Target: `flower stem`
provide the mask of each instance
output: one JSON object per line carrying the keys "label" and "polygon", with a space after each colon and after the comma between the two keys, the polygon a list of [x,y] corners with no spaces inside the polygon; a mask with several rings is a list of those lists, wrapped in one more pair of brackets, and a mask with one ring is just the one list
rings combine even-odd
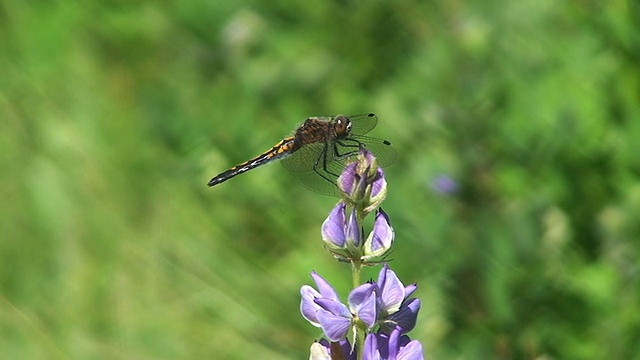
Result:
{"label": "flower stem", "polygon": [[[355,334],[355,348],[358,360],[363,360],[363,354],[365,335],[365,329],[361,326],[354,326]],[[353,286],[354,289],[360,286],[360,279],[361,271],[363,264],[357,259],[351,259],[352,276]]]}
{"label": "flower stem", "polygon": [[357,327],[356,338],[356,348],[357,360],[363,360],[364,347],[365,337],[365,330],[360,327]]}
{"label": "flower stem", "polygon": [[357,288],[360,284],[360,278],[362,266],[361,262],[354,259],[351,259],[352,269],[352,277],[353,289]]}

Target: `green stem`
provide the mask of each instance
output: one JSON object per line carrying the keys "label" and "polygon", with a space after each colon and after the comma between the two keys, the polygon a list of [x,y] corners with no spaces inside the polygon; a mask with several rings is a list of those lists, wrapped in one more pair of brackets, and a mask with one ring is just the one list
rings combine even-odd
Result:
{"label": "green stem", "polygon": [[[357,360],[363,360],[363,354],[365,335],[365,330],[360,326],[354,326],[355,334],[355,347],[357,355]],[[360,279],[362,264],[359,260],[352,259],[352,275],[353,287],[354,289],[360,286]]]}
{"label": "green stem", "polygon": [[357,352],[357,360],[363,360],[363,354],[365,338],[365,330],[360,327],[357,327],[356,336],[356,346],[355,348]]}
{"label": "green stem", "polygon": [[352,268],[352,279],[353,287],[354,289],[360,286],[360,278],[362,266],[362,263],[353,259],[351,260]]}

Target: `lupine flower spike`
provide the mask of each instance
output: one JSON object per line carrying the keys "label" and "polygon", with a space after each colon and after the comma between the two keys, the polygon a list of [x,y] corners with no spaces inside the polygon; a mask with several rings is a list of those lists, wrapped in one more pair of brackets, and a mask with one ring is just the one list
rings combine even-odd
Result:
{"label": "lupine flower spike", "polygon": [[[410,297],[417,288],[415,284],[405,286],[385,262],[376,280],[360,284],[360,269],[366,265],[378,265],[390,251],[394,241],[395,234],[388,215],[379,207],[387,193],[387,184],[382,171],[373,155],[362,148],[356,161],[347,165],[337,181],[344,197],[332,210],[322,225],[321,232],[325,248],[339,261],[351,263],[353,287],[347,298],[346,304],[342,303],[337,293],[327,281],[315,272],[310,273],[318,290],[308,285],[302,285],[300,310],[304,318],[314,326],[321,328],[325,338],[313,344],[310,350],[310,360],[346,359],[351,360],[423,360],[422,345],[418,341],[410,339],[406,334],[415,327],[421,303],[419,299]],[[362,226],[364,218],[374,212],[373,228],[366,237]]]}

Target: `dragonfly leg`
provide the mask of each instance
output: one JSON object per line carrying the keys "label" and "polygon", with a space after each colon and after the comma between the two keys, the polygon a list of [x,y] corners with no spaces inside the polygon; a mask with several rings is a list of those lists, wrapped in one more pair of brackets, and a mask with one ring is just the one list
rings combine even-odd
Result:
{"label": "dragonfly leg", "polygon": [[[346,139],[356,143],[348,143],[344,141],[335,141],[330,143],[326,143],[322,151],[321,156],[319,156],[314,166],[314,170],[320,175],[329,181],[334,182],[329,179],[322,173],[318,171],[320,159],[323,159],[322,168],[326,174],[330,174],[335,177],[339,177],[339,174],[333,172],[327,165],[335,160],[340,159],[344,159],[347,157],[353,156],[359,152],[356,150],[351,150],[341,154],[338,148],[338,144],[339,145],[345,148],[356,148],[361,149],[363,145],[356,140],[350,139]],[[329,152],[328,147],[331,146],[331,152]]]}
{"label": "dragonfly leg", "polygon": [[[330,161],[329,156],[329,152],[327,151],[328,143],[326,143],[322,150],[320,154],[316,160],[314,164],[313,169],[316,173],[329,182],[334,183],[334,181],[325,175],[325,173],[333,175],[333,176],[337,177],[340,175],[333,173],[329,168],[328,170],[327,165]],[[320,162],[322,162],[322,169],[325,172],[320,171]]]}
{"label": "dragonfly leg", "polygon": [[[342,140],[336,140],[333,145],[333,156],[336,158],[342,158],[349,157],[355,155],[363,148],[364,148],[364,144],[354,139],[346,139]],[[338,148],[336,145],[337,144],[345,148],[354,148],[354,150],[350,150],[340,155]]]}

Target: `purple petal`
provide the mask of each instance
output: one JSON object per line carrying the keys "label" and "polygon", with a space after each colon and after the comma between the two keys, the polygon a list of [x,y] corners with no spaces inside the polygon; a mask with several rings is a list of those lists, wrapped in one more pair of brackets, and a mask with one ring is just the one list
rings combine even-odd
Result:
{"label": "purple petal", "polygon": [[345,227],[345,209],[346,205],[342,202],[339,202],[333,209],[322,225],[321,230],[323,240],[338,247],[342,247],[345,242],[345,235],[344,231]]}
{"label": "purple petal", "polygon": [[300,310],[303,317],[316,327],[320,327],[320,324],[317,318],[317,311],[322,308],[314,301],[321,298],[328,299],[339,303],[338,295],[328,282],[314,271],[310,274],[319,289],[319,292],[310,286],[306,285],[302,286],[300,291],[301,295],[301,299]]}
{"label": "purple petal", "polygon": [[339,301],[338,295],[336,292],[328,282],[314,271],[310,274],[316,284],[320,293],[322,298],[333,299],[331,300]]}
{"label": "purple petal", "polygon": [[372,251],[376,251],[381,248],[389,248],[394,238],[394,232],[387,215],[382,209],[378,209],[375,220],[373,232],[373,240],[371,246]]}
{"label": "purple petal", "polygon": [[348,301],[349,305],[352,310],[358,317],[361,320],[366,324],[369,329],[373,327],[377,319],[377,302],[375,290],[375,285],[367,283],[359,286],[350,293]]}
{"label": "purple petal", "polygon": [[397,360],[424,360],[423,351],[422,346],[420,342],[416,340],[412,340],[405,346],[401,349],[397,356]]}
{"label": "purple petal", "polygon": [[357,312],[357,317],[361,320],[367,325],[368,329],[372,329],[375,324],[377,319],[377,304],[376,293],[372,292],[367,301],[363,303],[361,308]]}
{"label": "purple petal", "polygon": [[372,184],[371,193],[371,198],[375,198],[382,193],[381,192],[385,189],[387,185],[382,168],[378,167],[375,179]]}
{"label": "purple petal", "polygon": [[317,316],[322,328],[325,335],[330,341],[338,341],[345,338],[351,324],[351,318],[342,316],[336,315],[329,311],[321,309],[317,312]]}
{"label": "purple petal", "polygon": [[375,335],[376,337],[378,350],[382,359],[389,359],[388,348],[388,335],[385,334],[378,331]]}
{"label": "purple petal", "polygon": [[398,312],[390,316],[389,319],[393,321],[402,331],[402,333],[406,333],[412,330],[416,326],[417,318],[421,305],[420,299],[413,298],[403,303]]}
{"label": "purple petal", "polygon": [[379,275],[378,286],[380,287],[381,311],[383,311],[387,314],[391,314],[398,311],[402,302],[405,298],[405,287],[394,272],[388,268],[386,263],[381,270]]}
{"label": "purple petal", "polygon": [[363,247],[364,253],[363,259],[367,260],[375,257],[384,256],[391,248],[394,238],[394,231],[390,224],[387,216],[381,208],[376,211],[376,216],[374,224],[374,229],[370,233]]}
{"label": "purple petal", "polygon": [[385,287],[384,286],[386,279],[387,272],[388,266],[387,262],[383,263],[383,266],[379,272],[378,277],[377,284],[379,288]]}
{"label": "purple petal", "polygon": [[356,213],[355,208],[351,212],[347,226],[346,235],[346,241],[350,243],[354,248],[358,248],[361,242],[362,232],[356,218]]}
{"label": "purple petal", "polygon": [[341,302],[323,298],[315,298],[315,303],[320,306],[321,309],[329,312],[337,316],[339,316],[351,318],[351,313],[347,307],[343,304]]}
{"label": "purple petal", "polygon": [[353,309],[359,307],[368,300],[369,296],[373,293],[375,287],[376,286],[370,283],[366,283],[359,286],[351,291],[348,298],[348,302],[349,306]]}
{"label": "purple petal", "polygon": [[399,330],[395,330],[389,335],[388,342],[388,358],[391,359],[396,359],[396,356],[399,350],[400,345],[399,345],[398,341],[400,336],[400,332]]}
{"label": "purple petal", "polygon": [[363,352],[363,360],[382,360],[378,347],[376,335],[371,333],[366,336]]}
{"label": "purple petal", "polygon": [[371,167],[376,159],[372,153],[365,148],[364,147],[361,151],[361,153],[363,156],[364,162],[368,165],[366,166]]}
{"label": "purple petal", "polygon": [[301,293],[301,299],[300,310],[303,317],[316,327],[320,327],[320,324],[318,320],[316,315],[317,311],[322,308],[313,301],[322,295],[310,286],[306,285],[302,285],[300,293]]}
{"label": "purple petal", "polygon": [[405,287],[405,298],[408,298],[417,288],[417,284],[415,283],[413,284],[411,284]]}
{"label": "purple petal", "polygon": [[356,182],[356,174],[357,162],[353,162],[346,165],[342,173],[338,179],[338,186],[344,193],[349,194],[353,193]]}

